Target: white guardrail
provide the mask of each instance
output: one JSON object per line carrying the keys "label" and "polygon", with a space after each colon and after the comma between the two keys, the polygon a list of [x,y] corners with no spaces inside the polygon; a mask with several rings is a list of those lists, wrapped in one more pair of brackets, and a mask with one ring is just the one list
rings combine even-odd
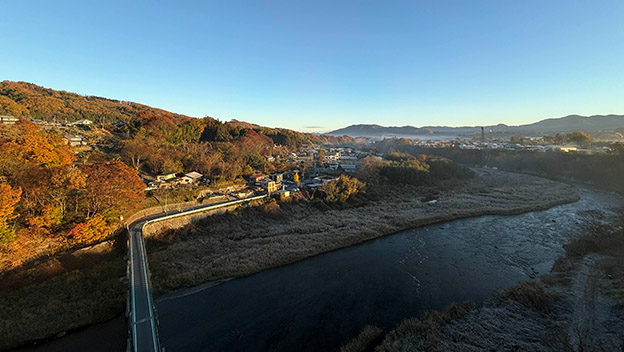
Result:
{"label": "white guardrail", "polygon": [[[143,268],[147,283],[146,290],[148,294],[148,301],[150,309],[150,322],[152,331],[154,351],[158,351],[159,347],[156,325],[155,308],[152,301],[151,284],[148,267],[148,262],[145,256],[145,248],[143,240],[143,231],[146,225],[178,217],[190,215],[216,209],[244,203],[265,198],[270,195],[266,194],[258,196],[231,201],[214,204],[187,211],[183,210],[177,213],[160,217],[146,221],[141,228],[141,234],[139,238],[141,249],[139,252],[141,256],[140,260],[144,262]],[[130,238],[129,242],[130,260],[130,274],[131,296],[132,304],[131,308],[132,342],[134,351],[138,350],[136,338],[136,327],[137,323],[136,316],[136,301],[134,289],[135,285],[135,275],[132,263],[134,263],[133,244],[134,241]],[[132,237],[129,226],[128,228],[128,235]]]}
{"label": "white guardrail", "polygon": [[207,206],[192,210],[186,211],[183,210],[178,213],[161,217],[155,219],[149,220],[143,224],[141,231],[142,232],[146,225],[157,222],[174,218],[203,212],[220,208],[234,205],[265,198],[269,195],[268,194],[253,197],[245,198],[233,201],[229,201]]}

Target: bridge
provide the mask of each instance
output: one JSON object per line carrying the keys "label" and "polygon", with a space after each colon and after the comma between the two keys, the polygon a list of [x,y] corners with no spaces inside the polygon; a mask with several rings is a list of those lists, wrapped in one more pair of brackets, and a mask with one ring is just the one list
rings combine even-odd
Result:
{"label": "bridge", "polygon": [[153,302],[148,264],[144,242],[143,231],[146,225],[156,222],[231,206],[265,198],[269,195],[258,196],[236,200],[197,206],[182,210],[146,217],[135,221],[128,226],[128,245],[129,257],[128,268],[130,280],[130,284],[127,307],[129,312],[128,317],[130,338],[128,347],[128,351],[141,352],[161,352],[165,350],[160,346],[158,335],[158,324],[155,307]]}

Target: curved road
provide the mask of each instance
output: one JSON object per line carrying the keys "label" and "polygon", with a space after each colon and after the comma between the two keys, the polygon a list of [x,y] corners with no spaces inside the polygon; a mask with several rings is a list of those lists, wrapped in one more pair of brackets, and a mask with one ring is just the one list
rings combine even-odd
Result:
{"label": "curved road", "polygon": [[148,263],[142,233],[144,226],[150,223],[206,211],[265,198],[267,194],[238,200],[196,206],[179,211],[155,215],[136,220],[128,226],[129,240],[130,302],[131,313],[130,317],[133,351],[138,352],[159,352],[160,350],[154,304],[153,305]]}

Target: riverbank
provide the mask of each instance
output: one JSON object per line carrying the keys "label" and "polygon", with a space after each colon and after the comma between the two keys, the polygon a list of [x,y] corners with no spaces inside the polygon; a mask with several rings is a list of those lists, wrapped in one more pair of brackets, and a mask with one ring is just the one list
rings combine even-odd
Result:
{"label": "riverbank", "polygon": [[375,351],[380,352],[415,351],[469,351],[496,350],[549,351],[621,351],[624,346],[624,269],[624,230],[619,226],[600,222],[600,214],[596,212],[584,230],[585,234],[564,246],[566,254],[558,258],[550,273],[534,281],[523,282],[494,296],[477,309],[473,304],[451,305],[443,312],[428,312],[417,318],[407,319],[396,328],[386,333],[376,327],[368,327],[358,336],[341,348],[341,352]]}
{"label": "riverbank", "polygon": [[[18,346],[27,342],[59,337],[72,330],[99,322],[110,320],[125,310],[127,285],[124,280],[126,269],[126,262],[122,255],[111,253],[98,263],[49,277],[41,281],[0,292],[0,350]],[[60,270],[62,263],[56,262],[56,269],[49,264],[48,270]]]}
{"label": "riverbank", "polygon": [[[77,248],[57,237],[51,241],[45,241],[33,234],[32,248],[28,252],[12,251],[5,247],[0,250],[0,314],[3,318],[0,322],[0,350],[27,344],[36,345],[90,325],[106,322],[123,313],[125,309],[127,289],[126,266],[126,237],[125,228],[115,232],[105,241]],[[227,196],[215,196],[204,202],[193,201],[169,204],[168,210],[178,210],[225,200]],[[151,207],[140,210],[125,220],[129,222],[162,212],[162,207]],[[24,254],[24,263],[12,268],[13,263]]]}
{"label": "riverbank", "polygon": [[180,288],[196,286],[203,283],[248,275],[270,268],[289,264],[325,252],[342,248],[407,229],[455,219],[484,215],[510,215],[541,210],[580,199],[572,186],[536,177],[493,170],[477,169],[473,178],[462,183],[450,183],[436,188],[405,185],[377,185],[371,200],[354,207],[335,209],[313,202],[270,203],[259,207],[242,209],[225,214],[205,218],[180,229],[160,232],[147,240],[152,281],[155,291],[161,293]]}

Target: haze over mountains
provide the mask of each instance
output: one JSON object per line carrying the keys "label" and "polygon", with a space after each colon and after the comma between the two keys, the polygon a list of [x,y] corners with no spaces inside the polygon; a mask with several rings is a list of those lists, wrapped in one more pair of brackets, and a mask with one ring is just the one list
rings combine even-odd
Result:
{"label": "haze over mountains", "polygon": [[[608,131],[614,131],[618,129],[624,129],[624,115],[611,115],[582,116],[576,115],[571,115],[559,118],[552,118],[529,124],[514,126],[510,126],[503,124],[484,126],[487,132],[502,134],[533,135],[538,136],[577,131],[589,132]],[[367,137],[379,138],[396,136],[417,137],[464,136],[469,137],[481,133],[481,126],[448,127],[444,126],[434,126],[416,127],[412,126],[386,127],[373,124],[357,124],[326,133],[333,136]]]}

